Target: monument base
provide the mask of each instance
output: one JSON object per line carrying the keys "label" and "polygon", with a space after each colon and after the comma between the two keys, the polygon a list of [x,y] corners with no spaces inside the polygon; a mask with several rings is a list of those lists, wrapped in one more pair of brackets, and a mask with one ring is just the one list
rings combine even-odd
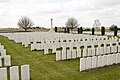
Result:
{"label": "monument base", "polygon": [[54,28],[50,28],[49,32],[55,33],[56,32],[52,29]]}

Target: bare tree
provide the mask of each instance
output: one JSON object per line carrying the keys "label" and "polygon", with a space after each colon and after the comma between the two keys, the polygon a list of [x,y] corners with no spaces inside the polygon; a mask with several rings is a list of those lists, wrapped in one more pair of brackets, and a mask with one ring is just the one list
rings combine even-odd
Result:
{"label": "bare tree", "polygon": [[19,19],[18,23],[17,23],[19,27],[24,29],[26,31],[28,31],[26,30],[30,28],[35,24],[30,20],[32,19],[27,18],[29,17],[24,16],[22,17],[20,18],[22,19]]}
{"label": "bare tree", "polygon": [[112,31],[114,31],[114,28],[118,26],[116,25],[112,24],[114,25],[112,25],[108,28]]}
{"label": "bare tree", "polygon": [[65,27],[69,27],[72,31],[73,28],[77,28],[79,25],[77,19],[76,19],[72,17],[70,19],[69,17],[65,25],[67,26]]}

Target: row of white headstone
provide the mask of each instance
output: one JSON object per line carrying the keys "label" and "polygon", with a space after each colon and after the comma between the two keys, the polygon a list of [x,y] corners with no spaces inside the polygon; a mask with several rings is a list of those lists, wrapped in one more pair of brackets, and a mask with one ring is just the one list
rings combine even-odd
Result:
{"label": "row of white headstone", "polygon": [[95,47],[88,48],[84,47],[83,49],[78,47],[77,49],[69,48],[68,51],[66,47],[63,47],[63,49],[58,51],[56,51],[56,61],[64,60],[69,59],[81,58],[82,57],[96,56],[108,54],[120,52],[120,45],[113,45],[115,46],[111,46],[101,47],[99,46],[95,48]]}
{"label": "row of white headstone", "polygon": [[[82,45],[84,45],[84,46],[88,46],[88,45],[95,45],[99,43],[99,44],[103,44],[103,43],[105,44],[106,42],[108,43],[108,42],[116,42],[118,40],[116,37],[115,38],[112,38],[108,40],[108,38],[105,36],[103,37],[103,36],[90,36],[90,35],[89,36],[88,35],[79,35],[77,34],[77,35],[74,35],[74,34],[56,34],[54,33],[54,34],[49,34],[49,33],[39,33],[38,32],[37,33],[35,32],[35,33],[14,33],[14,34],[10,34],[9,32],[8,34],[3,34],[4,36],[7,36],[9,38],[10,37],[10,39],[14,40],[16,43],[22,42],[23,45],[25,45],[26,48],[31,42],[34,42],[31,44],[31,52],[32,50],[44,50],[44,54],[48,54],[49,53],[49,49],[52,49],[52,53],[56,53],[56,49],[64,46],[66,46],[66,47],[78,47]],[[35,36],[34,34],[36,34],[37,35],[37,37],[34,37]],[[41,43],[35,43],[40,41]],[[31,35],[34,35],[33,37]],[[66,40],[66,42],[63,41]],[[44,34],[44,36],[42,34]],[[47,34],[47,36],[45,34]],[[13,37],[11,38],[11,36]],[[38,34],[40,34],[38,35]],[[33,38],[34,37],[34,39]],[[81,40],[83,40],[81,41]],[[59,42],[59,41],[61,41]],[[70,41],[70,42],[69,42]],[[86,56],[86,55],[85,55]]]}
{"label": "row of white headstone", "polygon": [[115,64],[119,64],[120,62],[120,53],[115,53],[117,54],[111,54],[100,56],[96,56],[84,58],[80,58],[80,71],[83,71],[97,68],[111,65]]}
{"label": "row of white headstone", "polygon": [[[0,58],[0,67],[7,67],[11,66],[11,56],[10,55],[6,55],[6,49],[4,49],[4,46],[0,44],[0,55],[1,53]],[[3,63],[2,64],[2,62],[3,62]]]}
{"label": "row of white headstone", "polygon": [[[52,49],[52,48],[59,48],[59,47],[66,46],[66,47],[74,46],[74,47],[77,46],[79,44],[79,45],[86,45],[86,44],[88,45],[88,42],[89,42],[89,44],[92,44],[92,43],[95,44],[95,43],[98,44],[98,42],[100,43],[101,42],[103,43],[105,40],[91,40],[90,42],[88,39],[87,41],[81,41],[79,40],[79,41],[77,40],[74,41],[74,39],[73,40],[71,39],[71,40],[66,40],[64,39],[64,40],[58,40],[57,42],[55,39],[54,41],[51,41],[51,44],[49,40],[46,41],[44,41],[42,43],[36,43],[36,42],[34,42],[31,44],[31,51],[36,49],[36,50],[41,50],[47,48],[47,49]],[[110,40],[106,40],[107,43],[108,41],[113,41],[111,39]],[[113,42],[115,42],[116,39],[115,40],[113,39],[114,40]],[[64,41],[65,40],[65,42]],[[95,41],[97,41],[95,42]],[[44,43],[44,42],[46,42]],[[86,43],[86,44],[85,44]],[[75,45],[75,46],[74,45]]]}
{"label": "row of white headstone", "polygon": [[[6,55],[6,49],[4,49],[4,46],[0,44],[0,55],[1,53],[0,58],[0,80],[7,80],[8,79],[7,76],[8,78],[7,73],[8,72],[7,69],[8,68],[10,67],[10,80],[19,80],[19,71],[18,66],[11,66],[11,56],[10,55]],[[30,74],[29,65],[22,65],[21,68],[21,80],[30,80]]]}
{"label": "row of white headstone", "polygon": [[[29,69],[29,65],[22,65],[21,68],[21,80],[30,80],[30,72],[29,74],[30,70]],[[9,70],[10,74],[10,80],[20,80],[19,73],[19,67],[17,66],[14,66],[10,67],[10,72]],[[8,80],[8,77],[7,72],[8,72],[6,67],[2,67],[4,68],[0,68],[0,80]]]}
{"label": "row of white headstone", "polygon": [[[11,56],[9,55],[7,55],[3,57],[0,56],[0,67],[10,67],[11,65]],[[4,63],[5,64],[2,63],[3,61]]]}
{"label": "row of white headstone", "polygon": [[101,44],[104,44],[105,47],[108,43],[111,47],[114,42],[117,46],[118,45],[118,41],[116,40],[102,40],[100,41],[88,41],[74,42],[70,42],[56,43],[49,44],[47,43],[40,43],[36,44],[38,43],[34,44],[31,44],[31,51],[36,49],[37,50],[44,50],[44,54],[48,54],[48,50],[51,49],[52,49],[53,53],[55,53],[56,49],[63,47],[67,47],[65,48],[69,47],[70,48],[75,47],[79,47],[84,46],[86,48],[88,46],[92,46],[96,45],[101,46]]}
{"label": "row of white headstone", "polygon": [[[71,50],[67,50],[67,55],[66,52],[66,48],[64,51],[64,49],[61,51],[56,51],[56,61],[64,60],[69,59],[74,59],[78,57],[79,56],[81,56],[76,54],[76,50],[74,48],[71,52]],[[62,51],[62,55],[61,53]]]}
{"label": "row of white headstone", "polygon": [[105,46],[103,47],[99,46],[95,48],[96,47],[88,48],[83,48],[83,56],[82,54],[83,57],[94,56],[103,55],[107,54],[120,52],[120,45],[116,45],[112,46]]}
{"label": "row of white headstone", "polygon": [[2,57],[6,56],[6,49],[4,49],[4,46],[0,44],[0,56]]}
{"label": "row of white headstone", "polygon": [[58,42],[59,41],[63,42],[65,39],[67,42],[72,41],[82,41],[80,40],[84,41],[88,40],[86,41],[95,40],[102,40],[107,39],[107,36],[97,36],[93,35],[95,36],[91,35],[84,35],[80,34],[82,35],[78,34],[64,34],[52,33],[52,34],[48,32],[43,32],[45,33],[41,32],[29,32],[31,33],[27,32],[29,33],[1,33],[0,35],[6,36],[7,37],[11,40],[13,40],[17,43],[21,43],[21,41],[24,46],[25,44],[25,47],[28,47],[29,44],[31,44],[31,42],[35,43],[39,42],[44,43],[44,42],[49,43]]}
{"label": "row of white headstone", "polygon": [[[99,54],[99,51],[103,51],[104,50],[105,53],[110,53],[110,48],[112,53],[117,51],[117,45],[114,46],[113,45],[110,45],[110,46],[104,46],[104,47],[99,46],[102,44],[99,44],[97,49],[95,50],[98,51]],[[82,45],[80,44],[80,45],[72,45],[68,47],[68,46],[63,46],[67,48],[73,48],[73,47],[77,47],[78,48],[82,46],[84,46],[84,51],[86,51],[87,49],[90,49],[88,51],[92,51],[95,52],[94,45],[91,44],[90,46],[92,46],[92,48],[87,48],[87,45]],[[44,54],[48,54],[49,51],[48,50],[50,50],[47,47],[44,49]],[[52,50],[52,53],[55,53],[56,52],[56,49],[59,49],[54,47],[51,47]],[[109,51],[107,52],[107,51]],[[90,53],[90,54],[92,54]],[[96,44],[97,45],[97,44]],[[93,49],[92,49],[93,48]]]}

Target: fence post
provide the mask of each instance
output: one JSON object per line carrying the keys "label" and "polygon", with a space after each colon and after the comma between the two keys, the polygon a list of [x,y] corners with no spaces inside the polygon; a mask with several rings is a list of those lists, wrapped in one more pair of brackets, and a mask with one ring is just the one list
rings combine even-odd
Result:
{"label": "fence post", "polygon": [[95,30],[96,29],[92,28],[92,35],[94,35]]}
{"label": "fence post", "polygon": [[69,33],[69,28],[67,26],[67,33]]}
{"label": "fence post", "polygon": [[83,32],[83,30],[81,26],[80,28],[80,34],[84,33]]}
{"label": "fence post", "polygon": [[77,28],[78,32],[79,35],[80,33],[80,28]]}
{"label": "fence post", "polygon": [[64,32],[66,33],[66,28],[64,28]]}
{"label": "fence post", "polygon": [[114,28],[114,36],[117,36],[118,29],[116,25]]}
{"label": "fence post", "polygon": [[57,32],[57,27],[55,27],[55,32]]}
{"label": "fence post", "polygon": [[101,35],[105,35],[105,27],[101,27]]}

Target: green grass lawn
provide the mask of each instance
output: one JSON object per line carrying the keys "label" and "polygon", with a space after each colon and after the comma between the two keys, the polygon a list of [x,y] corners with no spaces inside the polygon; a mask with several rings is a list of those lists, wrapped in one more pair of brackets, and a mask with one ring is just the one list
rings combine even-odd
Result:
{"label": "green grass lawn", "polygon": [[78,71],[79,67],[79,59],[71,60],[62,61],[56,62],[55,59],[55,54],[49,55],[43,55],[43,52],[41,51],[30,51],[30,48],[24,48],[21,44],[17,44],[13,41],[11,41],[4,37],[0,36],[0,43],[2,43],[5,47],[6,51],[7,49],[7,54],[11,55],[12,59],[12,66],[20,66],[24,64],[30,64],[31,80],[120,80],[120,67],[119,65],[111,66],[99,69],[89,71],[85,72],[80,72]]}

